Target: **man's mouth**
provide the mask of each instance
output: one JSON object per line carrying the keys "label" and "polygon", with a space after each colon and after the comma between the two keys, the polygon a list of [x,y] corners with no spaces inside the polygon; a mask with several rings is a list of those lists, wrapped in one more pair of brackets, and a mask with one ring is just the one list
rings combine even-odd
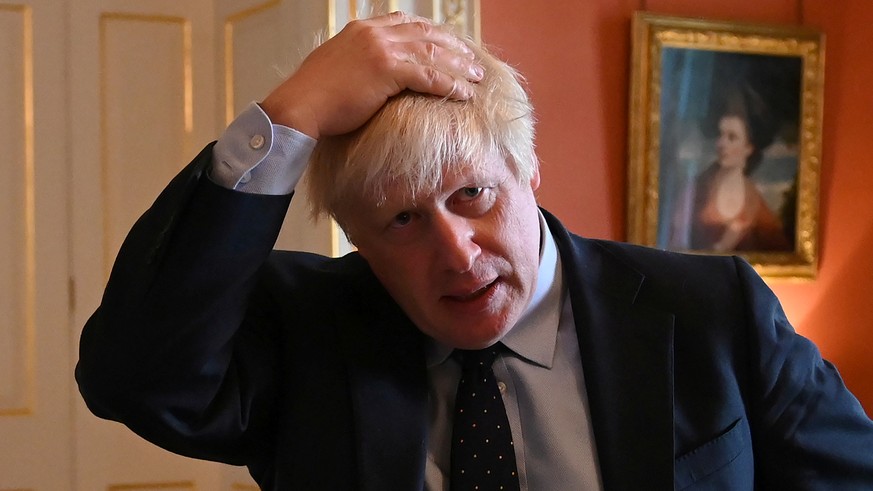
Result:
{"label": "man's mouth", "polygon": [[493,289],[496,284],[498,280],[497,279],[472,292],[467,294],[457,295],[448,295],[447,298],[453,301],[460,302],[468,302],[479,298],[489,293]]}

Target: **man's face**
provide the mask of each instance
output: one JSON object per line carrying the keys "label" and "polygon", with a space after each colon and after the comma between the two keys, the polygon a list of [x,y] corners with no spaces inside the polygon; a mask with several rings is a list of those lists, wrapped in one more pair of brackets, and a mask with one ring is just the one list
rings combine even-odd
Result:
{"label": "man's face", "polygon": [[431,195],[417,197],[414,202],[404,193],[389,193],[385,202],[379,206],[371,200],[354,207],[344,220],[357,247],[383,285],[422,332],[447,345],[458,348],[473,349],[486,347],[501,339],[517,322],[530,300],[536,283],[539,257],[540,227],[534,192],[540,182],[538,173],[527,183],[519,183],[502,157],[491,155],[476,169],[468,167],[444,176],[441,186]]}

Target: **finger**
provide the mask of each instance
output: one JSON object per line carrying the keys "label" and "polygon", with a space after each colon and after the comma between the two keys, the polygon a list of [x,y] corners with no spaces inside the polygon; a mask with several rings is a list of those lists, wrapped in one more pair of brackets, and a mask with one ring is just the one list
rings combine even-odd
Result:
{"label": "finger", "polygon": [[398,74],[397,80],[401,85],[414,91],[428,93],[452,99],[465,100],[473,96],[473,82],[481,81],[485,69],[475,61],[472,52],[462,53],[425,42],[413,42],[404,44],[399,52],[408,58],[400,59],[400,63],[396,67]]}
{"label": "finger", "polygon": [[481,80],[484,73],[484,69],[477,61],[474,57],[473,53],[459,53],[452,50],[438,48],[428,53],[431,55],[430,62],[433,66],[442,71],[446,72],[455,76],[465,78],[471,81],[477,81]]}
{"label": "finger", "polygon": [[413,21],[406,23],[388,26],[381,29],[386,40],[398,43],[408,43],[412,42],[431,43],[438,47],[466,54],[472,56],[472,51],[463,40],[447,29],[443,27],[434,25],[428,22]]}
{"label": "finger", "polygon": [[430,19],[401,11],[394,11],[394,12],[356,21],[352,21],[352,23],[359,23],[368,25],[374,27],[384,27],[415,22],[423,22],[431,24],[433,23]]}
{"label": "finger", "polygon": [[476,82],[482,79],[484,68],[476,61],[472,52],[466,53],[460,53],[450,49],[443,48],[431,43],[409,43],[399,52],[406,55],[401,55],[400,61],[426,66],[431,66],[440,71],[457,78],[462,78]]}
{"label": "finger", "polygon": [[460,97],[460,95],[458,91],[458,82],[455,78],[452,82],[452,86],[450,91],[449,92],[446,96],[447,98],[452,99],[456,99]]}
{"label": "finger", "polygon": [[[442,59],[436,62],[431,62],[419,60],[413,58],[407,61],[406,64],[432,68],[436,71],[444,74],[450,77],[459,79],[474,83],[482,80],[484,73],[484,68],[477,63],[455,57],[451,57],[447,59]],[[427,71],[417,71],[427,76],[429,75]]]}
{"label": "finger", "polygon": [[457,100],[468,100],[474,95],[473,85],[470,81],[439,70],[432,66],[408,63],[399,71],[400,75],[399,80],[402,85],[415,92],[425,93]]}

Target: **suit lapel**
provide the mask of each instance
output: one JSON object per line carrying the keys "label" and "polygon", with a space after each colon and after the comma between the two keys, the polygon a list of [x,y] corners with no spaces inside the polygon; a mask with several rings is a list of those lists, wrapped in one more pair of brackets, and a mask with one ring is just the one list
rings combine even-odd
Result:
{"label": "suit lapel", "polygon": [[358,296],[357,309],[342,309],[340,324],[343,328],[341,335],[343,349],[348,353],[350,382],[355,423],[357,463],[359,472],[359,490],[378,491],[396,489],[423,489],[426,457],[426,423],[427,383],[421,334],[395,304],[387,301],[387,293],[374,296],[373,292],[383,292],[382,287],[373,279],[374,284],[369,284],[358,292],[369,292]]}
{"label": "suit lapel", "polygon": [[608,490],[641,489],[673,489],[673,386],[672,379],[673,351],[673,315],[638,305],[635,300],[645,278],[612,255],[601,243],[571,236],[554,217],[544,212],[557,242],[565,269],[579,341],[592,421],[604,488]]}

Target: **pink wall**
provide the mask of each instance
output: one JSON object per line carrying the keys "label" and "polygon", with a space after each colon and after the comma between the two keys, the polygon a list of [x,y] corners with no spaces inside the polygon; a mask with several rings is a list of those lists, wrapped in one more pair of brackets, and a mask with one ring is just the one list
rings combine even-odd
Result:
{"label": "pink wall", "polygon": [[525,0],[481,0],[483,41],[527,76],[538,119],[538,152],[542,162],[543,181],[539,193],[540,203],[563,219],[571,229],[585,236],[625,240],[628,92],[629,88],[630,18],[635,10],[715,19],[804,25],[823,30],[826,35],[826,79],[821,187],[821,244],[819,277],[808,283],[770,282],[798,331],[817,342],[825,357],[834,362],[869,413],[873,414],[873,253],[873,172],[867,142],[873,133],[873,60],[868,51],[873,42],[873,5],[867,0],[734,0],[555,0],[543,3]]}

